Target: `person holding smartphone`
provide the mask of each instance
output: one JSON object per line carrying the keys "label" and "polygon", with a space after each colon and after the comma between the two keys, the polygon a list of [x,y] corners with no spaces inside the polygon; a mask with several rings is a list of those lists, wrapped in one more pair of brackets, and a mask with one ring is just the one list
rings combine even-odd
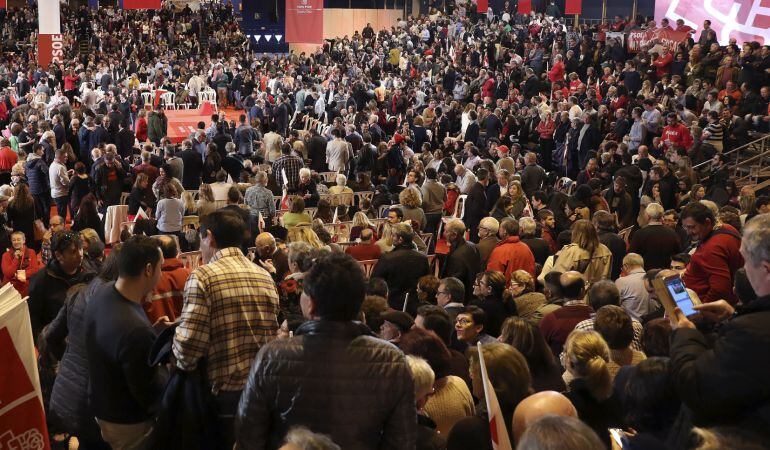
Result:
{"label": "person holding smartphone", "polygon": [[676,391],[692,414],[692,423],[697,426],[734,425],[746,430],[764,432],[770,424],[770,390],[766,381],[770,375],[770,214],[762,214],[749,221],[744,228],[740,252],[745,260],[744,266],[747,278],[758,297],[735,308],[724,299],[694,306],[706,321],[720,325],[711,340],[692,323],[678,307],[670,318],[672,326],[670,357],[671,373]]}

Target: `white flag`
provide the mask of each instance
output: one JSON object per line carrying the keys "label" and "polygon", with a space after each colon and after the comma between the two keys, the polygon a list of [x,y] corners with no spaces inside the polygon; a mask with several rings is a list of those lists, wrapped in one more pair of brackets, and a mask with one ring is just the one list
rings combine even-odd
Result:
{"label": "white flag", "polygon": [[489,423],[490,433],[492,444],[494,450],[512,450],[512,446],[510,441],[505,422],[496,394],[488,376],[483,354],[481,342],[478,342],[477,347],[479,359],[479,364],[483,382]]}

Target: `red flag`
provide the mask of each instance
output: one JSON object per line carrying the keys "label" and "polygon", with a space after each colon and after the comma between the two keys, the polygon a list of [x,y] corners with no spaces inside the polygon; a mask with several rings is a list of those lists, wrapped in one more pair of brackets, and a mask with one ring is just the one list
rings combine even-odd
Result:
{"label": "red flag", "polygon": [[0,9],[6,9],[7,7],[7,1],[5,0],[0,0]]}
{"label": "red flag", "polygon": [[529,14],[532,10],[532,4],[531,0],[519,0],[518,5],[518,13],[523,14]]}
{"label": "red flag", "polygon": [[285,18],[286,42],[291,43],[315,43],[319,44],[323,42],[323,0],[286,0],[286,13]]}
{"label": "red flag", "polygon": [[567,15],[582,14],[582,0],[566,0],[565,7],[565,14]]}
{"label": "red flag", "polygon": [[123,9],[161,9],[161,0],[123,0]]}
{"label": "red flag", "polygon": [[488,0],[477,0],[477,12],[480,13],[487,13],[488,7]]}

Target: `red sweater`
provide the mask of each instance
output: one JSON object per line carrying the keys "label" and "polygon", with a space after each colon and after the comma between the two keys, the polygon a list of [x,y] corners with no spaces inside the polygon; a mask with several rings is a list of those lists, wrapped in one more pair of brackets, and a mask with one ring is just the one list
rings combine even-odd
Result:
{"label": "red sweater", "polygon": [[[3,284],[10,282],[22,297],[26,297],[28,293],[30,279],[41,267],[36,254],[33,249],[23,247],[22,252],[23,260],[16,258],[13,249],[6,251],[2,257],[2,264]],[[17,278],[17,271],[25,269],[26,280],[22,281]]]}
{"label": "red sweater", "polygon": [[707,303],[723,299],[733,304],[738,301],[733,292],[734,275],[739,268],[743,267],[744,261],[739,251],[741,242],[740,235],[732,226],[723,224],[720,228],[712,232],[698,247],[692,257],[682,278],[686,286],[696,292],[703,303]]}
{"label": "red sweater", "polygon": [[148,301],[143,302],[143,307],[151,323],[155,323],[161,316],[168,316],[170,321],[175,321],[181,314],[184,298],[183,296],[185,283],[191,271],[187,268],[185,268],[181,260],[177,258],[169,258],[164,261],[160,278]]}
{"label": "red sweater", "polygon": [[569,334],[574,330],[576,325],[581,322],[590,318],[594,310],[588,305],[578,304],[562,307],[544,316],[539,325],[541,333],[551,349],[554,355],[558,357],[562,353],[564,345]]}
{"label": "red sweater", "polygon": [[381,255],[381,249],[378,245],[373,243],[369,244],[362,243],[352,246],[350,246],[344,251],[358,261],[377,260]]}
{"label": "red sweater", "polygon": [[661,138],[661,141],[665,143],[666,140],[670,140],[675,147],[689,149],[693,143],[692,137],[688,128],[681,123],[677,123],[676,125],[664,127]]}

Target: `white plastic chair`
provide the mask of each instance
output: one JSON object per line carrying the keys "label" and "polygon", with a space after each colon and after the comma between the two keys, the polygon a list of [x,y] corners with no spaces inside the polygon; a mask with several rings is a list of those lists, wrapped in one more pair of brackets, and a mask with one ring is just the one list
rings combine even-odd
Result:
{"label": "white plastic chair", "polygon": [[437,239],[441,239],[444,224],[453,219],[464,219],[465,205],[467,198],[467,194],[461,194],[457,199],[455,203],[454,208],[452,215],[446,217],[442,217],[438,230],[437,235]]}
{"label": "white plastic chair", "polygon": [[166,92],[160,96],[160,100],[162,105],[167,109],[176,109],[177,107],[175,101],[175,93],[173,92]]}

